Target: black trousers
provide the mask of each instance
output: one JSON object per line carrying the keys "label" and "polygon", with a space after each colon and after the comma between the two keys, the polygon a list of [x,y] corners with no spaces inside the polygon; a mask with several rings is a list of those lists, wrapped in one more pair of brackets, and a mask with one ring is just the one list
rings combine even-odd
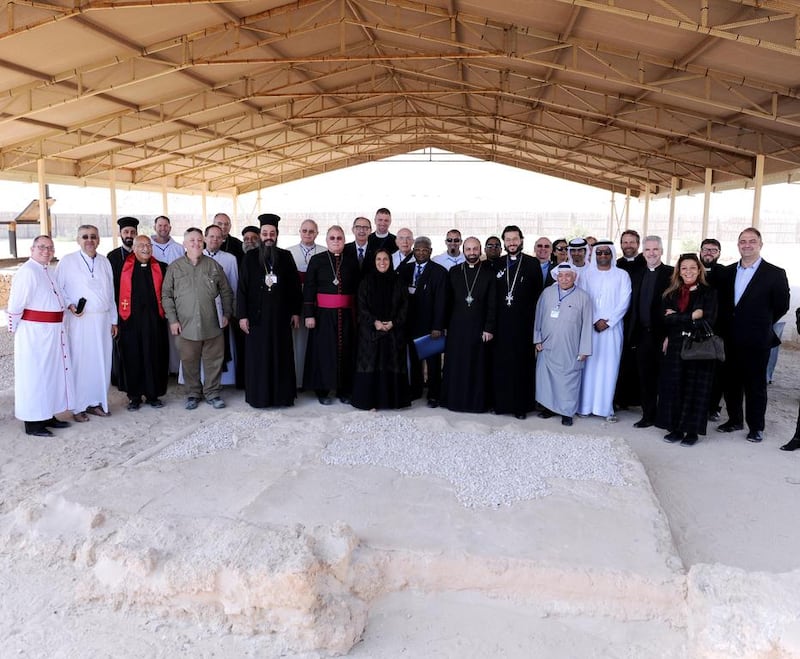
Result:
{"label": "black trousers", "polygon": [[767,387],[766,374],[770,348],[760,349],[741,346],[731,342],[726,342],[726,354],[724,388],[724,395],[729,421],[735,424],[746,422],[749,431],[764,431],[765,417],[767,403]]}
{"label": "black trousers", "polygon": [[639,378],[640,396],[642,411],[642,418],[647,421],[655,422],[657,414],[657,405],[660,367],[662,356],[662,343],[650,329],[640,328],[638,341],[635,349],[637,369]]}

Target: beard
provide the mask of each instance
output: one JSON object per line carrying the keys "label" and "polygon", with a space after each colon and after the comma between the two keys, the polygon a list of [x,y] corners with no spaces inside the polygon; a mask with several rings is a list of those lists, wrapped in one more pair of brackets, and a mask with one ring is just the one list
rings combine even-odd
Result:
{"label": "beard", "polygon": [[132,250],[133,245],[134,241],[134,237],[122,237],[121,240],[122,244],[128,251]]}
{"label": "beard", "polygon": [[517,245],[510,245],[506,246],[506,253],[510,256],[517,256],[522,250],[522,244]]}
{"label": "beard", "polygon": [[471,254],[469,255],[465,255],[465,261],[471,265],[477,264],[480,258],[479,255],[475,254]]}

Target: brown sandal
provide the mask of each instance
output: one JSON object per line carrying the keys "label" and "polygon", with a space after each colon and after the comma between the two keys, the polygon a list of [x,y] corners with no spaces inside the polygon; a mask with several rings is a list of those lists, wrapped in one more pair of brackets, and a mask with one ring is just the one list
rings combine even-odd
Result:
{"label": "brown sandal", "polygon": [[88,415],[84,412],[80,412],[72,415],[75,422],[81,423],[83,422],[87,422],[90,420]]}
{"label": "brown sandal", "polygon": [[87,413],[95,416],[104,417],[110,416],[110,413],[104,411],[100,405],[93,406],[87,407],[86,411]]}

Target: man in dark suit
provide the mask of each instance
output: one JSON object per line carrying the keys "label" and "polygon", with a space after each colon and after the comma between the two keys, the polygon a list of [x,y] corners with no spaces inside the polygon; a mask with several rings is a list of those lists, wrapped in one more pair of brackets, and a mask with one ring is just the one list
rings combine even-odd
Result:
{"label": "man in dark suit", "polygon": [[[747,422],[748,430],[747,439],[752,442],[762,442],[767,401],[766,372],[770,349],[781,343],[773,329],[774,324],[787,312],[790,302],[790,292],[786,271],[763,260],[760,255],[763,243],[760,232],[755,228],[747,228],[738,237],[740,260],[726,269],[718,284],[719,310],[719,331],[725,342],[726,354],[724,387],[728,421],[717,427],[717,431],[727,433],[743,429],[743,423]],[[743,399],[747,408],[743,415]]]}
{"label": "man in dark suit", "polygon": [[[448,272],[444,267],[430,260],[432,245],[429,238],[422,236],[415,240],[413,249],[414,259],[400,266],[397,273],[409,290],[409,300],[407,326],[409,337],[411,390],[413,400],[422,396],[423,382],[422,364],[415,351],[413,340],[424,335],[439,338],[443,333],[446,320],[448,285]],[[435,355],[425,360],[427,370],[428,406],[434,408],[439,406],[441,387],[441,355]]]}
{"label": "man in dark suit", "polygon": [[360,216],[355,218],[352,227],[354,237],[354,241],[347,243],[344,247],[343,255],[348,259],[355,258],[358,263],[360,276],[361,278],[374,268],[374,250],[369,243],[369,237],[371,229],[371,224],[368,218]]}
{"label": "man in dark suit", "polygon": [[542,286],[543,288],[553,284],[555,280],[549,275],[553,265],[552,259],[553,249],[551,241],[546,237],[541,237],[536,240],[534,248],[534,254],[539,263],[542,274]]}
{"label": "man in dark suit", "polygon": [[643,254],[646,266],[634,272],[632,276],[631,317],[629,344],[634,351],[639,379],[642,418],[633,425],[638,428],[645,428],[653,426],[656,419],[659,372],[663,341],[666,335],[662,309],[662,294],[669,284],[674,267],[661,263],[663,251],[662,241],[659,236],[647,236],[644,241]]}

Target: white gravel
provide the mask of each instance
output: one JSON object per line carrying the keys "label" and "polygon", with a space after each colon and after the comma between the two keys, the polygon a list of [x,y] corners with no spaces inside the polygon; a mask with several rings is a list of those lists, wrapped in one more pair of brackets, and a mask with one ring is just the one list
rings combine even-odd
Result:
{"label": "white gravel", "polygon": [[458,500],[467,508],[507,506],[515,502],[543,497],[552,493],[548,479],[563,479],[598,482],[614,486],[625,486],[622,466],[617,459],[611,441],[606,438],[586,438],[540,431],[526,433],[497,430],[485,434],[456,431],[432,431],[420,429],[414,421],[399,416],[387,417],[381,416],[348,424],[340,435],[327,446],[322,455],[324,463],[335,465],[370,465],[390,468],[409,476],[433,476],[445,479],[454,485]]}
{"label": "white gravel", "polygon": [[156,461],[181,461],[215,453],[219,451],[235,448],[243,438],[248,437],[273,425],[277,417],[270,415],[253,414],[255,415],[237,415],[236,420],[224,419],[204,424],[199,429],[171,444],[152,458]]}

